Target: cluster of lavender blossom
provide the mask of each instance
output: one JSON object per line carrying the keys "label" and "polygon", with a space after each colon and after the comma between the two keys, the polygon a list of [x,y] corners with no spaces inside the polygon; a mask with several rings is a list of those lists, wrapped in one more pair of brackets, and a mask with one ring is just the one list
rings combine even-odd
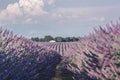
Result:
{"label": "cluster of lavender blossom", "polygon": [[119,22],[117,23],[112,23],[108,25],[106,25],[106,28],[99,27],[99,29],[95,29],[94,32],[87,36],[83,39],[77,43],[77,46],[75,46],[67,51],[66,52],[65,54],[69,54],[70,55],[66,55],[64,59],[63,59],[59,65],[58,71],[59,69],[61,72],[61,74],[67,73],[67,72],[71,74],[66,75],[70,77],[72,73],[72,78],[70,79],[77,80],[120,80],[120,24]]}
{"label": "cluster of lavender blossom", "polygon": [[41,43],[41,45],[33,42],[30,40],[23,37],[18,37],[17,35],[13,35],[13,33],[8,30],[3,30],[1,27],[0,32],[0,80],[52,80],[50,79],[54,76],[57,64],[60,62],[61,58],[61,57],[56,51],[50,50],[51,49],[44,47]]}
{"label": "cluster of lavender blossom", "polygon": [[0,32],[0,80],[120,80],[120,24],[119,22],[117,23],[111,23],[110,25],[106,25],[106,28],[99,27],[99,29],[95,29],[93,33],[90,34],[79,41],[77,42],[51,43],[34,42],[21,36],[22,37],[19,37],[8,30],[3,30],[1,27]]}

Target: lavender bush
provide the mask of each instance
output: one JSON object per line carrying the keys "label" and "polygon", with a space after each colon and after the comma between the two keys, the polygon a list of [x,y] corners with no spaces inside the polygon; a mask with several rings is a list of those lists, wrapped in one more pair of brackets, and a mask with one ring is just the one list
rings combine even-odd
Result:
{"label": "lavender bush", "polygon": [[89,35],[85,37],[80,41],[76,42],[56,43],[40,43],[42,42],[37,43],[23,37],[17,37],[17,35],[13,35],[13,33],[8,31],[9,30],[4,30],[0,29],[0,79],[3,80],[54,80],[120,80],[120,24],[119,22],[114,24],[112,22],[111,25],[106,25],[106,28],[99,27],[99,29],[95,29],[94,32]]}
{"label": "lavender bush", "polygon": [[60,62],[61,58],[61,56],[55,51],[51,50],[44,46],[33,42],[29,40],[22,37],[17,37],[17,35],[13,35],[13,33],[7,30],[4,30],[0,29],[0,79],[3,80],[52,80],[50,79],[54,76],[56,67],[59,62]]}
{"label": "lavender bush", "polygon": [[[95,28],[95,32],[86,37],[81,41],[78,43],[79,47],[79,48],[78,52],[75,48],[72,49],[70,53],[69,52],[67,53],[72,54],[72,56],[67,56],[67,60],[63,60],[62,64],[63,63],[69,59],[71,59],[67,64],[63,64],[60,66],[67,66],[67,68],[66,69],[73,72],[74,73],[78,75],[73,75],[76,80],[109,80],[119,80],[120,78],[120,24],[119,23],[115,24],[107,25],[107,28],[105,29],[104,30],[101,26],[97,31]],[[63,70],[66,67],[62,67]],[[70,62],[73,61],[72,63]],[[77,53],[77,57],[76,55]],[[74,59],[73,57],[74,55]],[[77,66],[74,66],[75,65]],[[85,76],[87,77],[84,77]]]}
{"label": "lavender bush", "polygon": [[[60,64],[58,65],[57,70],[57,78],[59,78],[62,80],[120,80],[120,23],[114,23],[116,24],[111,23],[111,25],[106,25],[106,28],[99,27],[99,29],[95,29],[94,32],[89,35],[85,37],[80,41],[75,43],[75,44],[70,45],[72,43],[69,43],[70,46],[65,52],[64,50],[64,54],[60,54],[64,57],[63,58]],[[56,45],[58,45],[60,47],[60,45],[56,43]],[[66,45],[66,43],[63,44]],[[52,42],[51,45],[53,44]],[[58,48],[60,49],[62,48]]]}

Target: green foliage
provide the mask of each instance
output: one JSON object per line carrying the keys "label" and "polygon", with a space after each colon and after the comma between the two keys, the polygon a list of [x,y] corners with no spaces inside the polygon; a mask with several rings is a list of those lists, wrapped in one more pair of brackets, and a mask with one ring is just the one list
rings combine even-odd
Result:
{"label": "green foliage", "polygon": [[37,42],[40,41],[38,37],[34,37],[36,38],[32,38],[30,39]]}
{"label": "green foliage", "polygon": [[72,42],[77,41],[81,38],[75,37],[65,37],[65,38],[60,36],[53,38],[52,36],[48,35],[43,38],[41,38],[35,37],[30,39],[37,42],[49,42],[51,40],[55,40],[57,42]]}
{"label": "green foliage", "polygon": [[54,39],[53,38],[53,37],[49,35],[48,35],[44,37],[44,41],[47,42]]}
{"label": "green foliage", "polygon": [[57,42],[64,42],[64,38],[62,37],[56,37],[53,39]]}

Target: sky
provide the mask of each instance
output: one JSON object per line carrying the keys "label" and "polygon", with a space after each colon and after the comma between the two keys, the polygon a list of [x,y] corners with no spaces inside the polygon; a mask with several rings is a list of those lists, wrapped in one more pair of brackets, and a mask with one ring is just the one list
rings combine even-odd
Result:
{"label": "sky", "polygon": [[94,30],[93,29],[93,28],[97,28],[100,26],[105,27],[105,25],[110,23],[112,21],[118,21],[118,20],[120,16],[120,0],[0,0],[0,26],[5,29],[8,29],[14,32],[14,34],[22,35],[23,36],[28,38],[35,37],[43,37],[46,35],[50,35],[54,37],[59,36],[65,37],[70,36],[74,36],[78,37],[79,36],[83,36],[87,35]]}

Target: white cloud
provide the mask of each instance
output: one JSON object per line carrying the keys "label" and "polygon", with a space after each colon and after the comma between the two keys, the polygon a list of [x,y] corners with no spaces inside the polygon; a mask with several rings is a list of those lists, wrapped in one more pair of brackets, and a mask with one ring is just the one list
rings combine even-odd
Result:
{"label": "white cloud", "polygon": [[84,24],[89,23],[97,22],[100,23],[106,21],[106,20],[111,18],[112,21],[112,16],[115,17],[119,17],[119,13],[120,13],[118,10],[120,7],[119,5],[116,5],[112,6],[104,6],[88,7],[63,7],[54,9],[51,13],[51,17],[55,23],[56,20],[56,23],[63,22],[63,24],[65,23],[69,24],[67,23],[72,23],[77,24],[75,23],[81,24],[86,23]]}
{"label": "white cloud", "polygon": [[32,23],[33,22],[32,18],[29,18],[27,19],[22,23]]}
{"label": "white cloud", "polygon": [[105,21],[105,17],[93,17],[88,20],[90,21],[98,21],[102,22]]}
{"label": "white cloud", "polygon": [[36,16],[42,15],[48,13],[43,9],[44,5],[44,4],[43,0],[20,0],[19,2],[19,6],[22,10],[24,13],[24,14],[29,15],[38,15]]}
{"label": "white cloud", "polygon": [[[17,19],[19,19],[20,18],[21,20],[21,16],[22,17],[26,18],[24,17],[40,16],[46,14],[48,14],[46,13],[48,12],[43,9],[45,5],[43,4],[45,4],[44,0],[18,0],[20,1],[15,3],[9,4],[6,8],[6,9],[1,10],[0,13],[0,21],[2,22],[6,22],[10,20],[10,22],[13,21],[17,21]],[[48,0],[49,5],[50,4],[53,4],[54,0]]]}
{"label": "white cloud", "polygon": [[[15,4],[9,4],[6,9],[6,11],[5,9],[6,13],[10,14],[11,15],[19,16],[23,15],[23,14],[20,8],[18,3],[13,3]],[[3,10],[3,12],[4,12],[4,11]]]}
{"label": "white cloud", "polygon": [[47,0],[48,4],[51,5],[55,3],[55,0]]}
{"label": "white cloud", "polygon": [[105,21],[105,17],[100,17],[100,21],[102,22]]}
{"label": "white cloud", "polygon": [[79,23],[95,22],[93,21],[101,22],[105,21],[107,18],[113,15],[118,16],[119,14],[118,9],[119,11],[120,6],[119,5],[111,6],[104,6],[82,7],[78,6],[74,7],[65,7],[56,6],[55,8],[51,7],[56,3],[54,2],[58,0],[19,0],[18,2],[9,4],[6,8],[7,9],[0,10],[0,23],[28,23],[26,24],[32,23],[36,24],[40,23],[44,24],[48,23],[46,24],[65,23],[75,23],[81,24]]}
{"label": "white cloud", "polygon": [[[101,15],[99,13],[101,12],[102,14],[105,10],[106,12],[106,7],[105,9],[102,7],[96,7],[98,8],[94,7],[84,7],[86,8],[82,7],[70,7],[66,8],[64,7],[62,8],[57,8],[52,11],[53,14],[52,15],[53,17],[57,17],[60,18],[58,17],[62,18],[60,17],[67,18],[81,18],[87,16],[93,16],[94,14],[94,16],[99,15]],[[95,14],[96,14],[97,15],[95,15]]]}

